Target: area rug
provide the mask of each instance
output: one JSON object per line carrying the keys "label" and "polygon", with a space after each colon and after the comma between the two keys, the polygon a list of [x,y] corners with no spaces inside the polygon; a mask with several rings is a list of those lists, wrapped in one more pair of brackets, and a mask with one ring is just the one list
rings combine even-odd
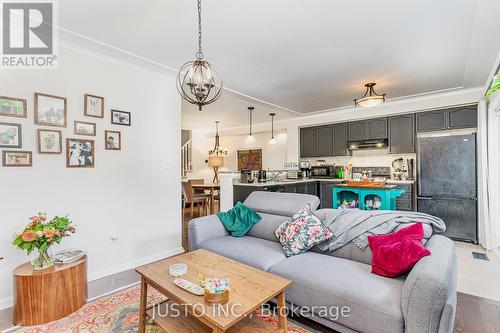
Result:
{"label": "area rug", "polygon": [[[138,332],[139,314],[140,284],[96,300],[87,304],[78,311],[60,320],[48,324],[20,329],[14,332],[31,333],[39,333],[43,332],[58,333],[133,333]],[[258,318],[255,320],[263,320],[268,325],[278,327],[277,318],[271,315],[263,315],[259,309],[253,314]],[[148,300],[149,305],[157,304],[165,300],[164,296],[153,289],[149,287]],[[288,333],[310,333],[315,332],[302,327],[294,322],[289,322],[288,329]],[[166,333],[154,324],[148,324],[147,329],[147,333]]]}

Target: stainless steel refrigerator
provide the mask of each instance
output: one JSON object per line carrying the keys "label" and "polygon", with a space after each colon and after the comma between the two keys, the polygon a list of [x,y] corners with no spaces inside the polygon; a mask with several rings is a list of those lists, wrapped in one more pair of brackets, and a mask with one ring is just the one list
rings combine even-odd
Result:
{"label": "stainless steel refrigerator", "polygon": [[477,232],[477,185],[476,134],[469,131],[448,131],[450,132],[418,133],[417,156],[417,211],[426,213],[440,217],[446,224],[445,235],[453,239],[477,243],[478,239]]}

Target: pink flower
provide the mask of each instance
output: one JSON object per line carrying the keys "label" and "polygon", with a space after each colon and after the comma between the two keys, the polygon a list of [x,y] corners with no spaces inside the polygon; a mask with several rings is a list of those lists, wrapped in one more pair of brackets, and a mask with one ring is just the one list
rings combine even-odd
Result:
{"label": "pink flower", "polygon": [[308,235],[314,238],[316,238],[322,235],[322,231],[318,226],[314,226],[309,229],[307,233],[308,233]]}
{"label": "pink flower", "polygon": [[35,241],[38,237],[36,232],[31,230],[25,230],[21,236],[22,240],[26,242],[30,242]]}

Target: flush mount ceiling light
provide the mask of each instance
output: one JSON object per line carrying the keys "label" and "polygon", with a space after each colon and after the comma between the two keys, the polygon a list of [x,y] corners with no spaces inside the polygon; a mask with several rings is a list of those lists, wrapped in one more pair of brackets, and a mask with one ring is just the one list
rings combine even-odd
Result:
{"label": "flush mount ceiling light", "polygon": [[355,106],[360,106],[368,108],[372,108],[384,102],[386,97],[386,94],[379,95],[375,92],[373,88],[376,84],[377,83],[367,83],[366,85],[365,83],[366,90],[365,94],[360,98],[354,100]]}
{"label": "flush mount ceiling light", "polygon": [[177,89],[182,98],[192,104],[198,105],[199,110],[202,111],[202,106],[210,104],[216,101],[221,95],[223,82],[222,77],[217,71],[215,67],[203,59],[204,55],[202,51],[202,39],[201,16],[201,0],[198,0],[198,51],[196,54],[196,60],[187,62],[180,68],[177,78]]}
{"label": "flush mount ceiling light", "polygon": [[254,107],[250,106],[249,108],[248,106],[249,114],[249,134],[246,139],[247,144],[248,143],[252,143],[256,141],[255,137],[253,136],[252,129],[252,120]]}
{"label": "flush mount ceiling light", "polygon": [[272,134],[271,138],[268,143],[271,145],[273,145],[277,143],[277,141],[274,137],[274,116],[277,114],[273,113],[268,114],[271,116],[271,134]]}

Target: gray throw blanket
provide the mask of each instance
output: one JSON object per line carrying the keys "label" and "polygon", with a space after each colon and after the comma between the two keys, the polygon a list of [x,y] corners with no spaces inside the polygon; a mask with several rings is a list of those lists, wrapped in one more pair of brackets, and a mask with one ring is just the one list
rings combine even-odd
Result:
{"label": "gray throw blanket", "polygon": [[334,236],[324,243],[320,244],[319,247],[322,251],[333,251],[346,245],[351,241],[355,243],[360,249],[364,250],[368,245],[367,237],[370,235],[380,235],[390,233],[402,227],[408,226],[415,223],[420,222],[424,223],[425,239],[429,238],[432,234],[432,231],[439,232],[445,231],[446,227],[443,221],[439,218],[428,214],[415,212],[393,211],[368,211],[345,209],[329,209],[327,210],[322,210],[318,217],[322,220],[323,224],[331,230]]}

